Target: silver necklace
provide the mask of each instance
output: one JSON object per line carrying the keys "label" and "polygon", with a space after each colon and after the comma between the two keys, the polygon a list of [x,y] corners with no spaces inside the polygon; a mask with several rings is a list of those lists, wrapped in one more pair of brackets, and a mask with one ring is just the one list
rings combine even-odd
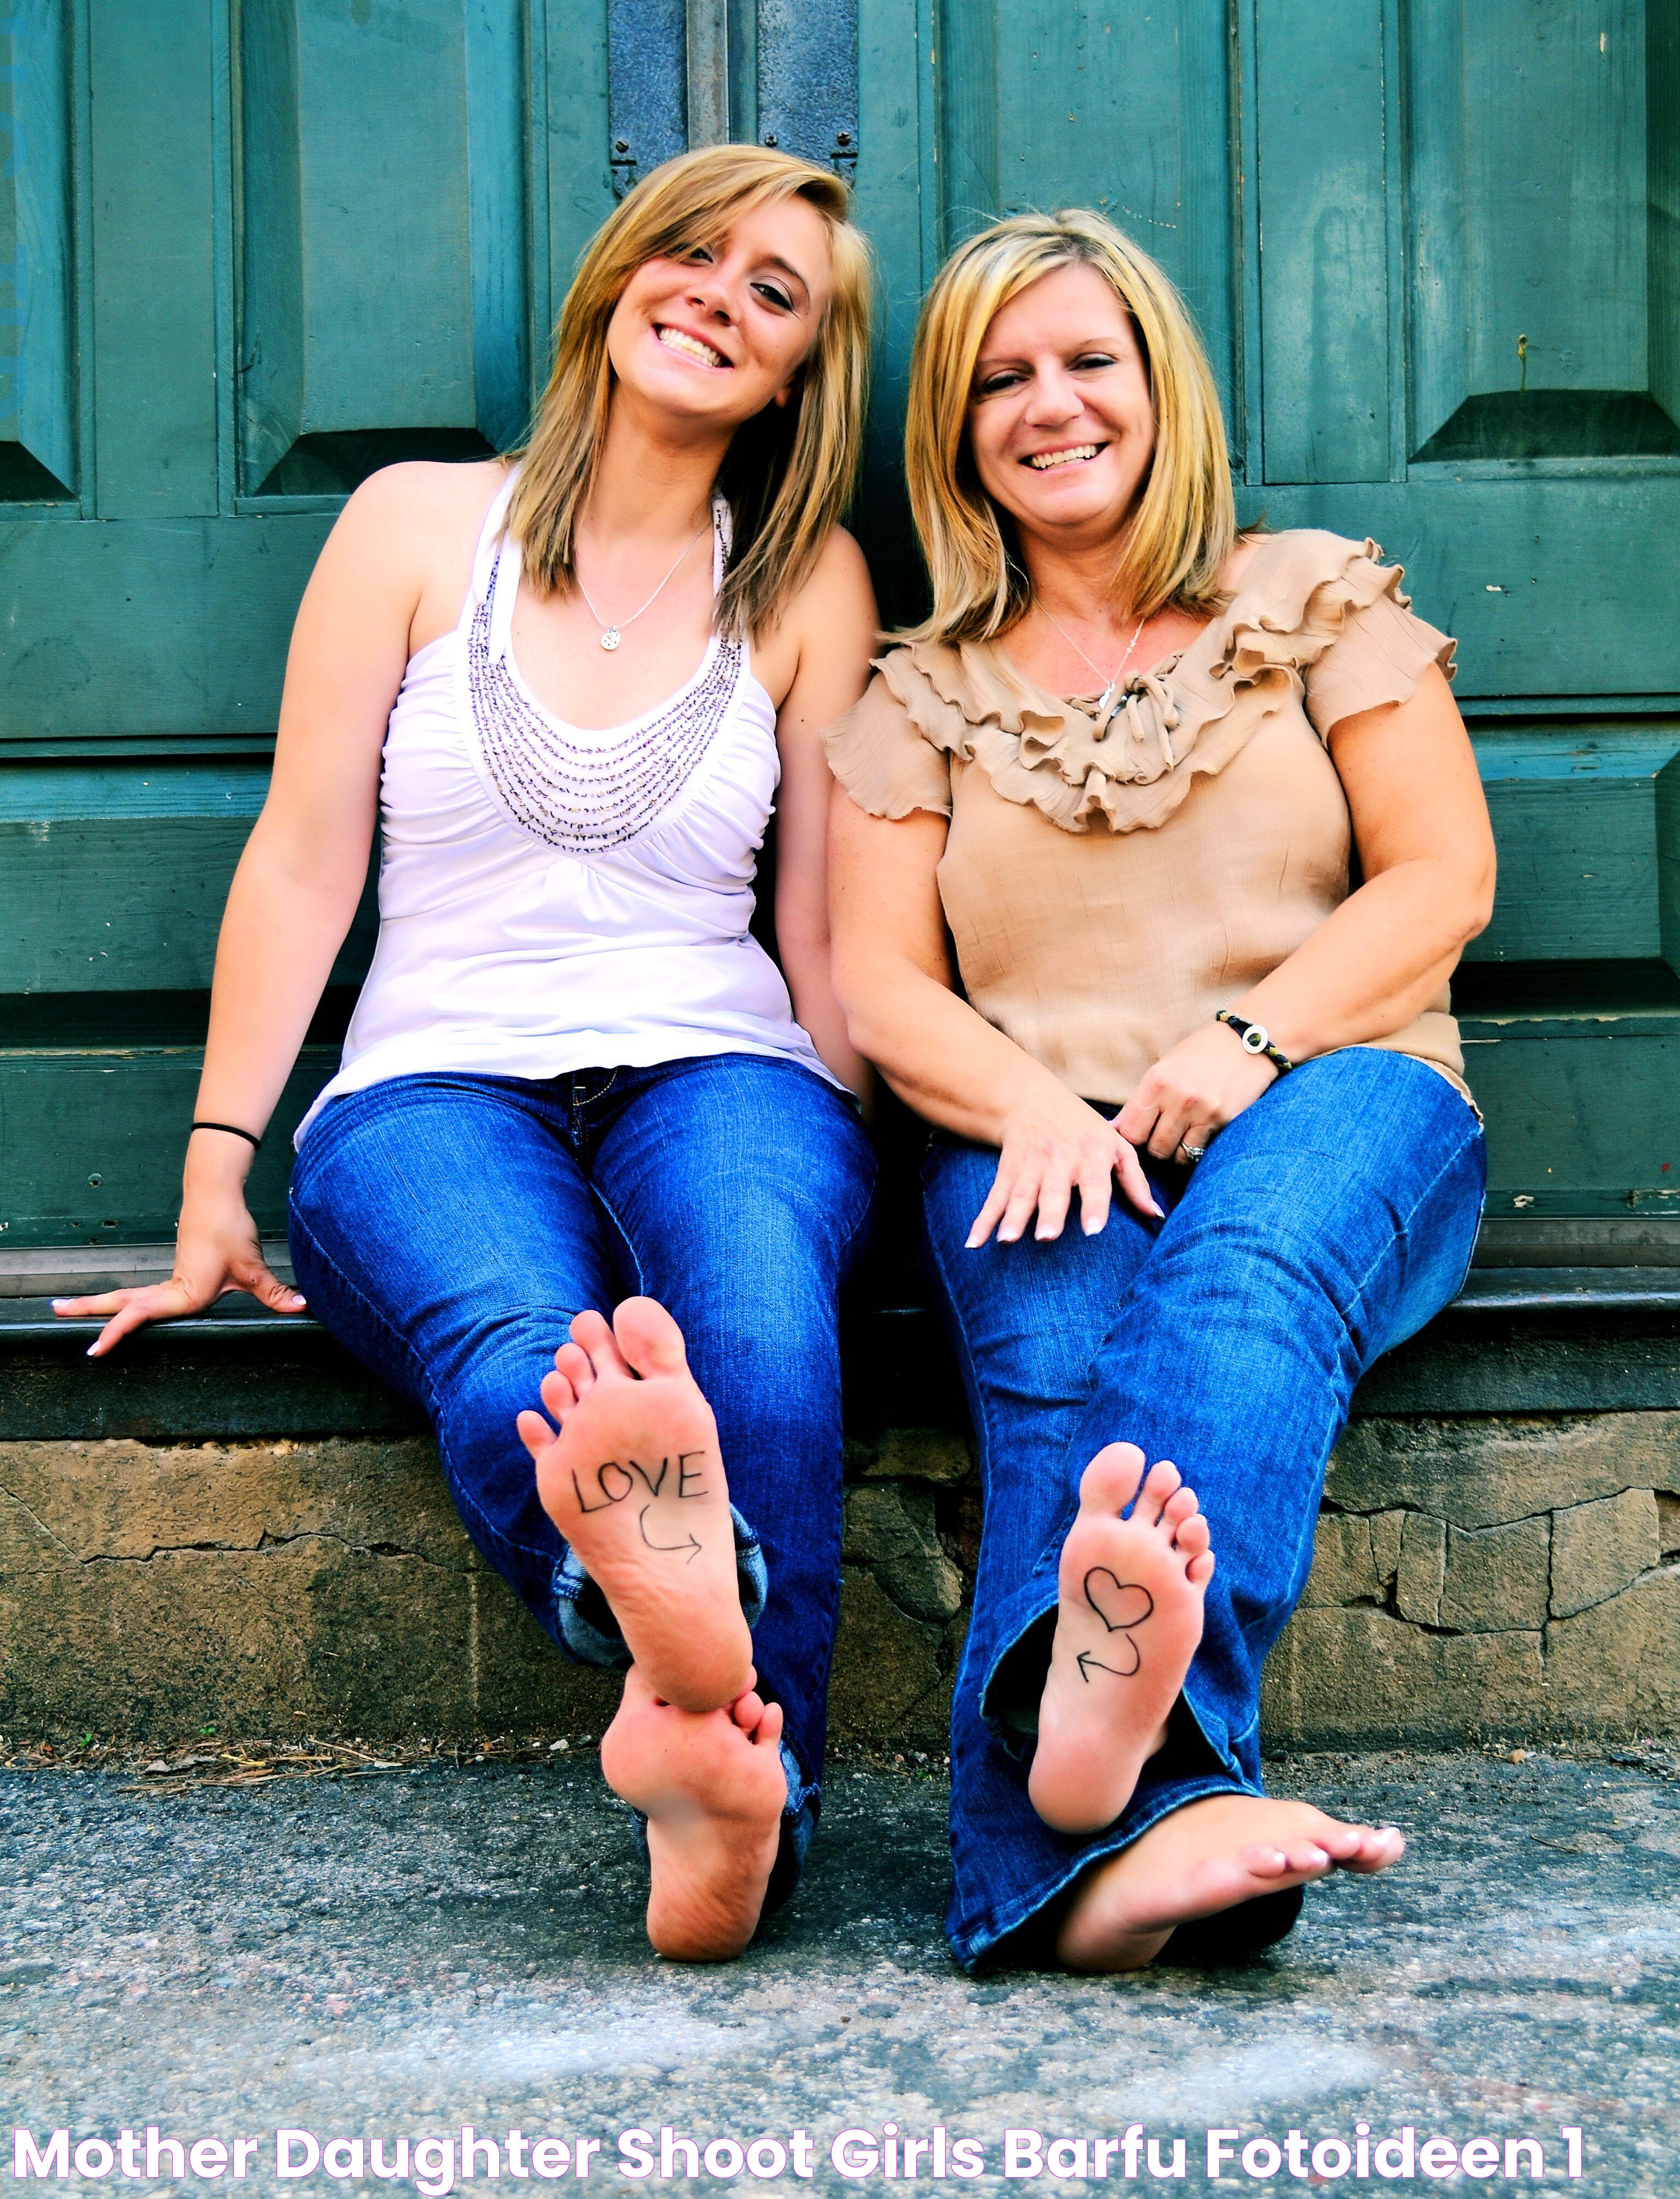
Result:
{"label": "silver necklace", "polygon": [[706,529],[703,524],[689,540],[659,584],[637,611],[618,622],[605,622],[592,603],[575,568],[574,575],[579,592],[598,627],[602,627],[599,646],[605,651],[614,651],[621,645],[622,629],[639,618],[653,604]]}
{"label": "silver necklace", "polygon": [[1105,674],[1101,668],[1055,619],[1042,603],[1039,602],[1036,607],[1053,627],[1082,658],[1103,683],[1097,706],[1100,716],[1118,685],[1147,621],[1147,615],[1138,622],[1118,666],[1111,676]]}

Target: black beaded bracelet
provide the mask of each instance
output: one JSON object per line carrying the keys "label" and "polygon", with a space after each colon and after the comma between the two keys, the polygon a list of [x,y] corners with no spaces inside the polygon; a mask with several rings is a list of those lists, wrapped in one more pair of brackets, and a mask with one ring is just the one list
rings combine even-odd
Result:
{"label": "black beaded bracelet", "polygon": [[237,1126],[215,1122],[195,1120],[190,1126],[190,1134],[200,1129],[209,1129],[223,1132],[247,1140],[255,1151],[260,1151],[262,1140],[258,1135]]}

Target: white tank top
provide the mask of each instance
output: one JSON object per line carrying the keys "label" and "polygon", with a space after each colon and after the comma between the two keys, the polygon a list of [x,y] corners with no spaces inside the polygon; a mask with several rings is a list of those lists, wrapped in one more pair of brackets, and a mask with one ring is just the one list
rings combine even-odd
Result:
{"label": "white tank top", "polygon": [[[837,1085],[793,1016],[788,989],[773,960],[750,934],[755,868],[780,776],[773,703],[751,673],[747,645],[715,632],[696,674],[674,695],[628,723],[603,730],[575,728],[546,713],[525,688],[512,655],[510,627],[522,569],[519,544],[503,534],[511,475],[487,513],[460,625],[411,658],[388,724],[381,784],[380,925],[376,951],[346,1038],[341,1066],[298,1128],[297,1144],[330,1099],[399,1076],[447,1070],[545,1079],[569,1071],[739,1051],[791,1060]],[[716,584],[728,554],[729,510],[715,504]]]}

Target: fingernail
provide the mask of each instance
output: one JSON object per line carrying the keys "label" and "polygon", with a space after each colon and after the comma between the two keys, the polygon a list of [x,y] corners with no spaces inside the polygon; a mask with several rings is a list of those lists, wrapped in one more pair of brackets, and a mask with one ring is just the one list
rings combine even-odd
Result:
{"label": "fingernail", "polygon": [[97,1356],[98,1346],[96,1343],[90,1346],[85,1356]]}
{"label": "fingernail", "polygon": [[1089,1236],[1098,1234],[1105,1225],[1105,1216],[1088,1216],[1083,1218],[1082,1224],[1083,1234]]}
{"label": "fingernail", "polygon": [[965,1241],[965,1249],[977,1249],[982,1241],[979,1236],[972,1232]]}

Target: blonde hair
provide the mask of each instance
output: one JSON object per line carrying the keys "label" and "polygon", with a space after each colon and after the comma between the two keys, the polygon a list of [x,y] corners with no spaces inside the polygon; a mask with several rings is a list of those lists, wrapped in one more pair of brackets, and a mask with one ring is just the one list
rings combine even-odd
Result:
{"label": "blonde hair", "polygon": [[835,175],[772,149],[731,144],[697,149],[656,167],[631,190],[591,241],[562,306],[552,370],[536,415],[510,509],[510,528],[521,543],[524,568],[540,593],[575,586],[575,533],[605,435],[613,377],[607,349],[608,325],[630,276],[650,260],[716,241],[744,212],[791,197],[805,198],[825,219],[832,259],[833,290],[792,396],[738,428],[717,481],[732,506],[734,545],[720,602],[720,623],[732,635],[762,630],[807,577],[850,499],[861,453],[870,344],[872,291],[868,246],[849,221],[848,190]]}
{"label": "blonde hair", "polygon": [[999,222],[961,244],[938,274],[919,314],[911,365],[906,459],[910,501],[932,585],[932,611],[905,639],[983,639],[999,635],[1026,613],[1031,585],[1012,547],[1012,531],[979,483],[967,430],[976,363],[989,326],[1002,307],[1041,276],[1067,265],[1088,266],[1110,283],[1131,319],[1145,357],[1156,422],[1156,448],[1116,578],[1125,577],[1132,614],[1146,617],[1170,605],[1213,611],[1224,603],[1220,577],[1235,539],[1234,500],[1219,399],[1205,353],[1181,298],[1163,270],[1099,213],[1076,208],[1051,214],[1025,213]]}

